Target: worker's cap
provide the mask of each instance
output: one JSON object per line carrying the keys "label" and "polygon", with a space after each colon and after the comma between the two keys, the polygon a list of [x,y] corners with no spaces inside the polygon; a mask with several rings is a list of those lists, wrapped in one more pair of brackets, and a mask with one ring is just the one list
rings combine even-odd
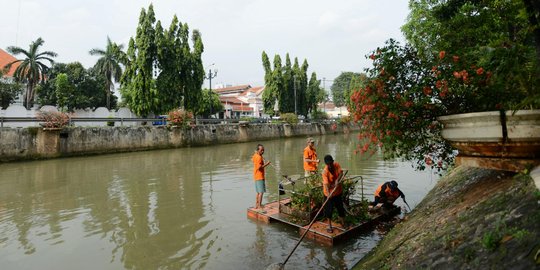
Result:
{"label": "worker's cap", "polygon": [[390,185],[392,188],[397,188],[398,187],[398,183],[396,181],[392,181],[391,180]]}
{"label": "worker's cap", "polygon": [[311,137],[307,138],[307,143],[312,143],[313,142],[314,144],[315,140]]}
{"label": "worker's cap", "polygon": [[326,155],[324,158],[324,160],[325,164],[329,164],[333,162],[334,161],[332,156],[330,155]]}

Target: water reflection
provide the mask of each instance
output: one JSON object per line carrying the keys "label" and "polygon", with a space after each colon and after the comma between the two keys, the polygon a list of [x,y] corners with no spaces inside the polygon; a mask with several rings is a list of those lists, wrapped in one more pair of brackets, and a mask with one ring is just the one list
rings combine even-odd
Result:
{"label": "water reflection", "polygon": [[[250,159],[257,143],[246,143],[203,147],[18,163],[0,164],[0,258],[2,269],[181,269],[263,269],[271,263],[283,261],[298,239],[298,232],[293,228],[279,224],[263,225],[247,219],[245,209],[255,203],[255,193],[251,177],[252,165]],[[356,139],[354,134],[318,137],[316,146],[320,157],[330,153],[352,174],[365,175],[365,194],[371,197],[375,186],[389,179],[398,179],[412,207],[419,201],[433,184],[428,174],[414,172],[409,165],[398,162],[382,162],[377,155],[370,159],[354,154]],[[311,268],[345,269],[359,259],[376,243],[377,235],[369,234],[330,249],[310,241],[303,243],[287,264],[294,268]],[[273,162],[274,166],[267,169],[268,191],[265,201],[277,199],[277,183],[281,174],[302,175],[302,150],[305,146],[305,138],[261,142],[266,148],[265,157]]]}

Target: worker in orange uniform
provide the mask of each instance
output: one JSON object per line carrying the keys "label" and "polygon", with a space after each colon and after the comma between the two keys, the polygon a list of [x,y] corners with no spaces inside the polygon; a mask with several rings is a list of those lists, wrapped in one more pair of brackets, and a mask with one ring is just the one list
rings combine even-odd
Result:
{"label": "worker in orange uniform", "polygon": [[307,145],[304,149],[303,154],[304,168],[306,177],[316,174],[317,174],[318,165],[320,161],[317,157],[316,148],[315,150],[314,144],[315,142],[313,138],[309,137],[307,140]]}
{"label": "worker in orange uniform", "polygon": [[262,213],[266,213],[265,212],[262,206],[262,201],[264,192],[266,192],[265,181],[265,167],[271,163],[269,161],[265,162],[263,158],[264,148],[262,144],[258,144],[256,150],[256,151],[252,157],[254,168],[253,173],[255,185],[256,193],[256,203],[255,210],[256,210]]}
{"label": "worker in orange uniform", "polygon": [[[330,198],[325,206],[324,212],[325,216],[328,220],[328,225],[327,232],[332,234],[333,230],[331,221],[334,207],[337,208],[339,218],[340,222],[345,229],[348,226],[345,223],[345,210],[343,204],[342,196],[343,188],[341,183],[337,181],[343,173],[340,164],[334,161],[332,155],[327,155],[323,158],[326,165],[324,169],[322,174],[323,182],[323,191],[325,198],[331,197]],[[332,193],[333,189],[335,191]]]}
{"label": "worker in orange uniform", "polygon": [[403,192],[398,188],[398,183],[395,181],[389,181],[391,182],[386,182],[378,187],[375,192],[375,201],[370,203],[371,206],[375,206],[380,203],[382,203],[384,207],[388,208],[393,206],[393,204],[397,198],[402,197],[405,202],[405,196]]}

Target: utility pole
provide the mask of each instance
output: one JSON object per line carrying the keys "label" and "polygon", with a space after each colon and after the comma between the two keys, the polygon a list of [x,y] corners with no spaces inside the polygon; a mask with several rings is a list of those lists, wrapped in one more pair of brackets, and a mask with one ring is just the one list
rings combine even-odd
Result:
{"label": "utility pole", "polygon": [[[326,114],[326,104],[327,98],[325,98],[325,101],[323,103],[323,110]],[[323,89],[325,92],[326,94],[325,82],[326,80],[324,76],[323,79]]]}
{"label": "utility pole", "polygon": [[296,80],[297,76],[295,75],[293,76],[294,82],[293,81],[294,85],[294,99],[295,105],[294,103],[295,107],[295,115],[297,115],[297,102],[296,87],[297,89]]}
{"label": "utility pole", "polygon": [[[217,75],[217,69],[214,69],[213,73],[211,68],[210,70],[209,68],[207,76],[206,74],[204,78],[209,80],[209,84],[210,106],[210,115],[213,115],[213,111],[212,96],[212,85],[211,83],[212,79],[216,77]],[[207,67],[215,66],[213,65],[215,65],[214,63]]]}

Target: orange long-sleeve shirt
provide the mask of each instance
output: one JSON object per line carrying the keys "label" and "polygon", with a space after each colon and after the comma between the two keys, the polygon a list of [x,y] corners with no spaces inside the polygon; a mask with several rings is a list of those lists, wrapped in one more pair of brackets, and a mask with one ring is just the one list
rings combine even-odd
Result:
{"label": "orange long-sleeve shirt", "polygon": [[[330,193],[333,189],[336,183],[337,179],[339,175],[342,171],[340,164],[336,162],[333,162],[334,166],[334,173],[331,173],[328,169],[328,165],[326,165],[324,169],[322,174],[323,182],[323,191],[324,195],[328,197]],[[333,195],[334,196],[340,195],[342,192],[342,187],[341,183],[339,183]],[[325,184],[328,188],[328,191],[325,187],[324,189]]]}

